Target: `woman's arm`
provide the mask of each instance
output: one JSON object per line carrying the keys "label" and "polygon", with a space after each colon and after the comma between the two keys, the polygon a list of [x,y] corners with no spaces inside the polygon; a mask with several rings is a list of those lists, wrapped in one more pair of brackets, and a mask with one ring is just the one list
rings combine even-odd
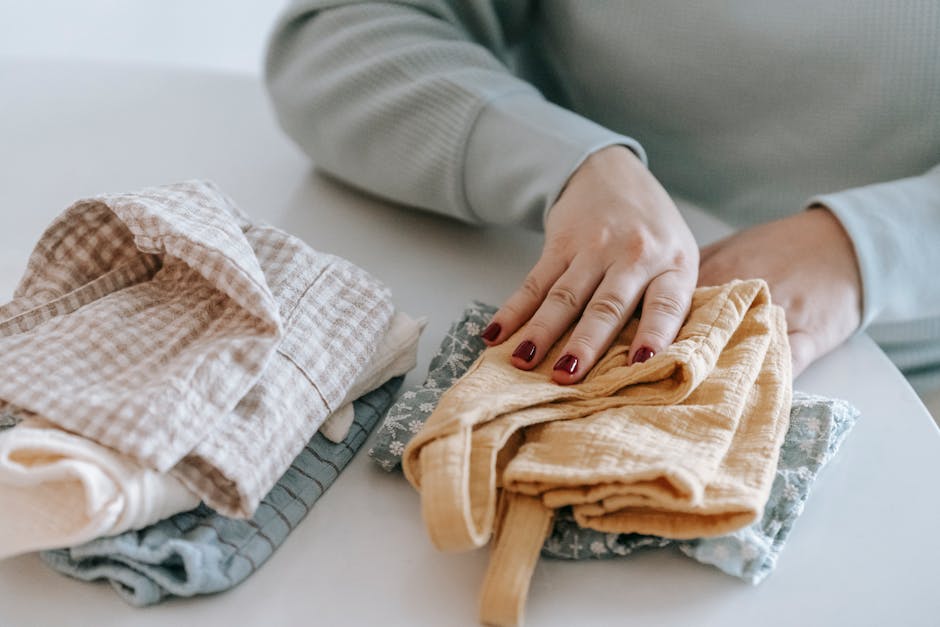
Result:
{"label": "woman's arm", "polygon": [[774,301],[786,309],[795,373],[873,322],[913,321],[940,318],[940,165],[923,175],[819,196],[810,201],[810,210],[744,230],[702,250],[699,284],[719,284],[734,278],[762,277],[769,283]]}
{"label": "woman's arm", "polygon": [[300,0],[293,5],[278,28],[268,54],[267,79],[282,125],[322,168],[340,178],[386,198],[471,221],[545,226],[546,240],[541,257],[521,287],[496,314],[482,337],[490,344],[499,344],[518,332],[513,363],[521,369],[535,368],[566,329],[578,322],[552,375],[559,384],[581,381],[642,301],[642,316],[629,359],[644,360],[673,341],[690,305],[698,264],[698,251],[691,233],[666,192],[645,167],[638,143],[546,101],[534,87],[514,76],[509,68],[514,33],[524,29],[535,4],[473,0],[364,3]]}
{"label": "woman's arm", "polygon": [[271,41],[267,61],[267,83],[283,129],[313,158],[317,166],[342,180],[386,198],[472,222],[521,223],[541,229],[544,211],[554,202],[568,178],[588,155],[608,145],[623,144],[642,156],[639,144],[545,100],[535,87],[513,75],[508,66],[518,34],[526,28],[534,6],[528,2],[414,0],[395,2],[296,0],[282,18]]}

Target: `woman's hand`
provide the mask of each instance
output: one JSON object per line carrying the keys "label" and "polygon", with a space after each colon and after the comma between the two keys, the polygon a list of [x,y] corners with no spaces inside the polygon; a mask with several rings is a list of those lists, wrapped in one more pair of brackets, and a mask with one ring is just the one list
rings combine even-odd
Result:
{"label": "woman's hand", "polygon": [[499,344],[522,327],[521,340],[511,359],[516,367],[527,370],[536,367],[563,333],[581,316],[553,371],[553,380],[565,384],[579,382],[611,344],[642,300],[643,304],[638,331],[628,356],[632,363],[643,361],[671,344],[688,312],[698,267],[698,249],[691,232],[665,190],[631,151],[618,145],[596,152],[574,173],[546,219],[544,251],[519,290],[505,302],[481,336],[490,345]]}
{"label": "woman's hand", "polygon": [[815,360],[848,339],[859,326],[861,318],[861,280],[853,246],[838,220],[827,209],[819,207],[807,210],[782,219],[741,231],[702,250],[699,285],[718,285],[735,278],[764,278],[769,285],[773,301],[785,309],[795,377]]}

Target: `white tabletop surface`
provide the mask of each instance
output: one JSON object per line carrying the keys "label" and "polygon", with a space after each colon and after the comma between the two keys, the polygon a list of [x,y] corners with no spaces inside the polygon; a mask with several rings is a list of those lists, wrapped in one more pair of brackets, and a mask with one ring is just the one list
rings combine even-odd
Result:
{"label": "white tabletop surface", "polygon": [[[279,133],[260,85],[249,77],[103,64],[0,60],[0,297],[7,299],[41,230],[72,201],[100,192],[121,191],[188,178],[214,179],[247,212],[295,233],[316,248],[344,256],[372,272],[392,288],[399,309],[431,319],[420,344],[419,365],[407,382],[418,383],[450,321],[474,298],[498,304],[518,284],[539,253],[540,235],[522,231],[472,228],[444,219],[395,207],[354,192],[313,172],[308,160]],[[668,550],[646,552],[620,561],[575,563],[541,560],[534,575],[527,606],[528,625],[940,625],[940,432],[902,376],[867,337],[857,338],[811,367],[795,384],[798,389],[849,399],[863,414],[836,459],[823,472],[772,576],[756,588]],[[127,626],[474,625],[487,551],[453,555],[436,553],[424,535],[417,495],[400,475],[381,472],[362,452],[280,549],[257,573],[231,592],[135,610],[105,586],[76,582],[46,569],[34,554],[0,562],[0,626]],[[721,227],[693,212],[689,218],[703,242],[721,233]]]}

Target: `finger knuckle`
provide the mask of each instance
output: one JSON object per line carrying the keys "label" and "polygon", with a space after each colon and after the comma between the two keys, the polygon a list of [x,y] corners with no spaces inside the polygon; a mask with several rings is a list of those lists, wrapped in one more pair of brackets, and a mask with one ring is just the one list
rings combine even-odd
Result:
{"label": "finger knuckle", "polygon": [[680,319],[684,317],[686,310],[686,301],[675,294],[657,294],[652,298],[647,300],[644,306],[644,314],[651,314],[662,317],[667,317],[676,319]]}
{"label": "finger knuckle", "polygon": [[568,287],[559,285],[555,285],[548,293],[546,300],[562,306],[567,309],[577,309],[580,305],[577,295],[574,290]]}
{"label": "finger knuckle", "polygon": [[627,318],[627,303],[616,293],[610,292],[596,295],[589,304],[587,309],[590,314],[612,324],[616,324],[621,322]]}
{"label": "finger knuckle", "polygon": [[525,309],[519,301],[518,297],[514,297],[503,304],[498,313],[501,318],[502,318],[520,322],[527,318]]}
{"label": "finger knuckle", "polygon": [[544,338],[550,334],[551,328],[546,320],[536,317],[530,320],[526,325],[526,329],[527,335],[531,338]]}
{"label": "finger knuckle", "polygon": [[596,351],[595,344],[595,340],[590,336],[576,332],[570,337],[566,347],[566,352],[576,355],[585,360],[592,358]]}
{"label": "finger knuckle", "polygon": [[643,331],[643,339],[640,343],[653,347],[654,349],[658,347],[660,348],[669,345],[674,338],[664,328],[658,327],[646,327]]}
{"label": "finger knuckle", "polygon": [[544,294],[544,290],[541,281],[533,275],[528,275],[522,283],[520,291],[526,296],[532,299],[542,300]]}
{"label": "finger knuckle", "polygon": [[623,242],[624,250],[625,255],[629,261],[637,261],[648,258],[652,254],[654,246],[653,238],[651,234],[644,230],[635,230],[625,235]]}
{"label": "finger knuckle", "polygon": [[552,233],[546,240],[544,247],[547,256],[560,255],[565,256],[568,252],[574,248],[574,237],[569,231],[560,231]]}
{"label": "finger knuckle", "polygon": [[697,267],[699,264],[699,253],[697,248],[686,249],[680,247],[675,250],[670,260],[672,268],[681,269],[689,269]]}
{"label": "finger knuckle", "polygon": [[787,315],[788,321],[792,326],[799,326],[795,322],[807,319],[813,310],[812,303],[808,296],[802,292],[796,291],[792,293],[782,294],[771,286],[771,298],[773,302],[783,307]]}

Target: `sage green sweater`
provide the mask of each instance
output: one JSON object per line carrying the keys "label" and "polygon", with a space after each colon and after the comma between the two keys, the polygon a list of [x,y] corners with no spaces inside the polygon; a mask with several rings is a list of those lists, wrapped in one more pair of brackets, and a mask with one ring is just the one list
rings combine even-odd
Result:
{"label": "sage green sweater", "polygon": [[272,39],[266,68],[270,92],[283,127],[328,173],[394,201],[476,222],[538,225],[569,175],[593,151],[611,144],[625,144],[642,156],[667,189],[739,227],[787,215],[816,202],[827,205],[841,221],[855,244],[863,281],[863,324],[917,384],[940,383],[940,7],[936,0],[728,0],[695,4],[681,0],[622,1],[402,0],[391,2],[296,0],[285,13]]}

